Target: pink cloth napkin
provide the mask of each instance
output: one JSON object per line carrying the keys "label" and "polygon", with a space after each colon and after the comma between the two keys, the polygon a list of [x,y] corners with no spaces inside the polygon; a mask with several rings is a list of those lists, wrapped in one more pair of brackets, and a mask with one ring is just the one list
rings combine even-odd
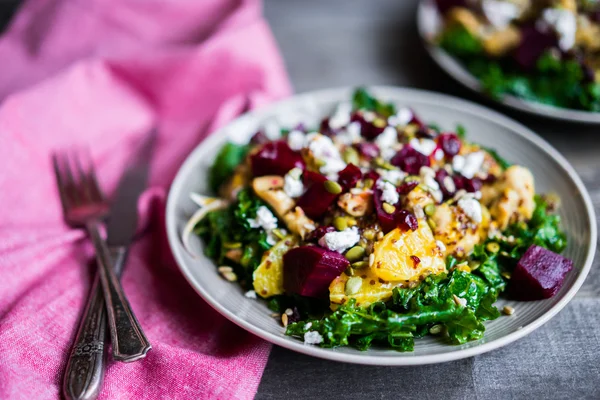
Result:
{"label": "pink cloth napkin", "polygon": [[31,0],[25,3],[0,42],[0,219],[0,399],[54,399],[60,396],[62,375],[94,271],[89,265],[93,252],[83,233],[64,226],[50,161],[50,151],[78,144],[90,144],[106,193],[113,191],[136,141],[156,124],[160,131],[152,166],[150,186],[139,201],[141,239],[134,244],[122,281],[132,306],[153,346],[145,360],[129,364],[109,362],[101,399],[253,398],[271,346],[239,328],[216,313],[190,288],[176,267],[166,243],[163,219],[166,191],[184,157],[215,128],[244,110],[289,94],[290,87],[270,31],[261,16],[261,4],[255,0]]}

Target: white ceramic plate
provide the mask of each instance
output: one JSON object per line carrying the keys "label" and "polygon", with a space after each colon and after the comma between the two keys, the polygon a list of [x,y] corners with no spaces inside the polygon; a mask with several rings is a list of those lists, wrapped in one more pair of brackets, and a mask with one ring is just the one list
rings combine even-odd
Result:
{"label": "white ceramic plate", "polygon": [[[485,96],[478,79],[474,76],[456,59],[439,47],[431,42],[441,28],[441,17],[433,0],[420,0],[417,15],[417,24],[419,33],[430,56],[448,75],[466,87]],[[560,108],[528,101],[509,95],[505,95],[498,101],[502,104],[511,108],[544,117],[574,122],[600,124],[600,112],[594,112]]]}
{"label": "white ceramic plate", "polygon": [[[338,361],[380,365],[410,365],[442,362],[472,356],[506,345],[531,332],[549,320],[565,306],[581,286],[590,269],[596,244],[596,228],[593,208],[586,190],[574,170],[564,158],[547,143],[525,127],[489,109],[452,97],[431,92],[391,87],[372,87],[371,91],[377,96],[400,105],[411,106],[424,121],[437,123],[442,129],[453,129],[459,122],[467,129],[467,137],[471,140],[496,149],[510,161],[521,164],[531,169],[536,179],[536,189],[540,192],[555,192],[560,195],[563,205],[560,212],[569,242],[565,255],[574,261],[575,268],[568,275],[560,292],[552,299],[534,302],[509,302],[499,301],[497,305],[509,304],[515,308],[515,314],[509,317],[503,316],[486,324],[485,338],[459,346],[454,346],[432,337],[416,339],[414,352],[404,353],[376,348],[363,352],[350,348],[325,349],[304,344],[297,339],[284,335],[284,330],[278,321],[271,317],[265,302],[246,298],[238,285],[227,282],[220,277],[213,262],[205,257],[194,258],[183,248],[180,237],[184,224],[196,208],[189,198],[189,192],[207,193],[207,171],[220,147],[229,139],[241,142],[247,141],[260,125],[274,118],[284,122],[301,119],[314,123],[333,109],[338,102],[349,100],[353,89],[345,88],[319,91],[295,96],[264,109],[246,114],[214,133],[191,153],[180,169],[169,193],[166,216],[169,243],[181,270],[189,282],[202,297],[224,316],[245,329],[273,343],[301,353]],[[198,240],[194,245],[197,253],[202,254],[202,243]]]}

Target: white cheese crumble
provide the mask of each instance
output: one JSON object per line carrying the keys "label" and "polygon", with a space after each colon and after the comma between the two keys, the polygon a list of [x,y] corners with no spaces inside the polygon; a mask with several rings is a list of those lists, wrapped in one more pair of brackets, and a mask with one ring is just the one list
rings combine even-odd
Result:
{"label": "white cheese crumble", "polygon": [[359,242],[360,238],[357,226],[351,228],[347,228],[343,231],[326,233],[319,241],[320,245],[330,250],[335,251],[342,253],[346,250],[352,247]]}
{"label": "white cheese crumble", "polygon": [[392,159],[396,154],[398,150],[397,148],[393,147],[383,147],[385,148],[380,148],[380,156],[386,161],[388,161]]}
{"label": "white cheese crumble", "polygon": [[481,170],[485,157],[485,153],[482,151],[477,151],[464,156],[457,155],[453,158],[452,162],[452,166],[453,170],[462,174],[465,178],[471,179]]}
{"label": "white cheese crumble", "polygon": [[316,133],[312,133],[307,136],[308,147],[315,158],[323,161],[324,165],[320,167],[320,172],[325,175],[330,179],[337,180],[337,173],[344,169],[346,167],[346,163],[342,159],[338,149],[329,137]]}
{"label": "white cheese crumble", "polygon": [[431,168],[426,166],[422,166],[420,170],[420,176],[423,183],[427,188],[429,192],[433,197],[436,202],[438,203],[442,202],[443,198],[443,194],[440,188],[438,183],[435,179],[435,171]]}
{"label": "white cheese crumble", "polygon": [[378,169],[377,171],[383,180],[391,183],[396,186],[399,186],[407,175],[408,174],[399,169],[390,170]]}
{"label": "white cheese crumble", "polygon": [[312,322],[309,322],[305,324],[304,329],[308,329],[307,330],[311,328],[312,326]]}
{"label": "white cheese crumble", "polygon": [[446,176],[443,180],[443,182],[442,182],[446,190],[450,193],[454,193],[456,190],[456,186],[451,176]]}
{"label": "white cheese crumble", "polygon": [[575,43],[577,27],[577,23],[575,14],[569,10],[558,8],[548,8],[543,11],[542,16],[543,21],[551,25],[559,37],[559,47],[564,51],[571,49]]}
{"label": "white cheese crumble", "polygon": [[374,112],[370,111],[364,111],[362,117],[363,115],[363,119],[367,122],[372,122],[376,119],[376,115]]}
{"label": "white cheese crumble", "polygon": [[263,130],[266,136],[269,140],[274,140],[278,139],[281,135],[281,127],[278,122],[274,119],[271,119],[266,121],[263,125]]}
{"label": "white cheese crumble", "polygon": [[395,186],[391,183],[380,179],[377,182],[377,188],[382,191],[381,200],[394,206],[399,200],[399,195]]}
{"label": "white cheese crumble", "polygon": [[436,161],[440,161],[441,160],[444,158],[444,151],[442,149],[438,148],[434,153],[434,158]]}
{"label": "white cheese crumble", "polygon": [[245,293],[245,297],[248,298],[253,299],[257,299],[257,295],[255,291],[254,290],[250,290]]}
{"label": "white cheese crumble", "polygon": [[375,144],[381,149],[393,148],[398,142],[398,137],[396,128],[391,126],[387,126],[380,135],[379,134],[375,140]]}
{"label": "white cheese crumble", "polygon": [[278,220],[269,209],[265,206],[260,206],[257,210],[256,218],[247,220],[252,228],[262,228],[268,231],[277,228],[277,224]]}
{"label": "white cheese crumble", "polygon": [[482,222],[482,211],[480,203],[472,196],[466,195],[459,199],[457,204],[460,209],[473,221],[478,224]]}
{"label": "white cheese crumble", "polygon": [[488,20],[498,29],[502,29],[508,26],[512,20],[516,19],[519,15],[519,9],[517,5],[508,1],[490,0],[482,0],[482,10]]}
{"label": "white cheese crumble", "polygon": [[284,191],[289,197],[294,198],[300,197],[304,192],[304,185],[301,179],[302,171],[300,168],[293,168],[285,175],[284,180]]}
{"label": "white cheese crumble", "polygon": [[319,344],[323,342],[323,337],[318,332],[314,331],[309,331],[304,334],[304,343],[307,344]]}
{"label": "white cheese crumble", "polygon": [[351,123],[337,135],[335,136],[335,140],[341,144],[350,145],[361,140],[361,126],[359,122],[356,121]]}
{"label": "white cheese crumble", "polygon": [[291,149],[295,151],[299,151],[300,150],[304,147],[305,143],[305,137],[304,133],[298,130],[292,130],[288,135],[288,144]]}
{"label": "white cheese crumble", "polygon": [[423,154],[427,156],[430,156],[436,148],[437,146],[436,142],[432,140],[428,139],[421,139],[413,138],[410,142],[411,147]]}
{"label": "white cheese crumble", "polygon": [[441,252],[445,252],[446,251],[446,247],[444,243],[439,240],[436,240],[436,245]]}
{"label": "white cheese crumble", "polygon": [[352,104],[348,102],[343,102],[338,105],[335,111],[329,119],[329,124],[330,128],[335,130],[340,129],[344,127],[350,123],[352,110]]}
{"label": "white cheese crumble", "polygon": [[404,126],[408,124],[413,118],[413,114],[410,109],[404,107],[400,108],[396,114],[389,117],[387,121],[389,125],[394,126]]}

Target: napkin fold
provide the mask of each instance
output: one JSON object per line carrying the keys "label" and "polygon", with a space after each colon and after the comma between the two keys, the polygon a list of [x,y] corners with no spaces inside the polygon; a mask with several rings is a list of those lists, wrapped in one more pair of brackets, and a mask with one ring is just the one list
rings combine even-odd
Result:
{"label": "napkin fold", "polygon": [[249,107],[256,107],[290,93],[290,86],[271,33],[261,15],[261,3],[255,0],[29,0],[23,5],[0,41],[0,162],[0,399],[54,399],[60,396],[64,368],[93,276],[93,250],[83,232],[65,227],[50,161],[51,150],[89,144],[102,187],[109,194],[113,191],[138,140],[156,125],[159,131],[152,163],[149,187],[139,200],[140,239],[133,245],[122,281],[130,302],[153,347],[144,360],[129,364],[109,362],[100,399],[245,399],[254,397],[271,346],[222,318],[196,294],[179,273],[168,247],[164,227],[165,194],[181,162],[210,132]]}

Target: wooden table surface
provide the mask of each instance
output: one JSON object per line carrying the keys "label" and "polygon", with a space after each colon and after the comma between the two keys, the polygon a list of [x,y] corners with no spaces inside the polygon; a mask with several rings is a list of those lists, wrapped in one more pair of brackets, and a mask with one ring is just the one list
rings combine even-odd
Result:
{"label": "wooden table surface", "polygon": [[[504,398],[519,399],[600,398],[600,330],[600,273],[597,258],[592,271],[575,299],[552,320],[530,335],[507,347],[473,358],[438,365],[404,368],[358,366],[319,360],[274,346],[257,395],[258,399],[327,398],[361,399],[368,398],[471,399]],[[500,108],[463,88],[449,79],[428,57],[419,40],[415,22],[417,0],[265,0],[265,13],[279,45],[296,92],[348,85],[383,84],[411,87],[447,93],[495,108],[526,125],[550,142],[571,162],[587,186],[598,214],[600,205],[600,127],[568,124],[544,120]]]}

